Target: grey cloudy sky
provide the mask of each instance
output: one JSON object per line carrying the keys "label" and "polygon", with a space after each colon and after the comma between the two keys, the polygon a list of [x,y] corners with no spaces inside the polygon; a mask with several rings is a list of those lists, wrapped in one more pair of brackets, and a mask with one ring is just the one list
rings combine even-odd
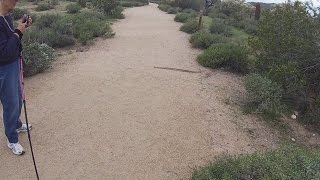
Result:
{"label": "grey cloudy sky", "polygon": [[[284,0],[247,0],[247,2],[258,2],[273,3],[281,3],[286,1]],[[320,5],[320,1],[318,0],[313,0],[311,1],[315,4],[313,5],[319,6]],[[301,0],[300,1],[304,2],[307,0]]]}

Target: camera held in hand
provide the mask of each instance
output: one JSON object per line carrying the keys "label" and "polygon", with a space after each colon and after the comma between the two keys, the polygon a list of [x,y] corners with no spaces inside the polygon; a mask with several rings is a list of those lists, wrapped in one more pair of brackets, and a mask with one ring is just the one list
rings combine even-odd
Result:
{"label": "camera held in hand", "polygon": [[24,14],[22,18],[22,23],[28,22],[27,23],[27,27],[29,25],[29,21],[30,15]]}

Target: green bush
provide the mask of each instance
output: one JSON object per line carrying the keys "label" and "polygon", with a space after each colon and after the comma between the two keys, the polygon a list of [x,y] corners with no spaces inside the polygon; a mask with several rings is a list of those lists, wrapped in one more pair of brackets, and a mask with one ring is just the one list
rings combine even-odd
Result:
{"label": "green bush", "polygon": [[271,180],[308,180],[314,179],[312,180],[320,179],[320,150],[309,150],[291,145],[286,145],[277,150],[265,153],[256,153],[248,155],[242,155],[237,157],[233,156],[223,156],[219,158],[213,163],[207,166],[194,171],[192,177],[193,180],[264,180],[270,179]]}
{"label": "green bush", "polygon": [[50,0],[50,3],[52,6],[59,5],[59,0]]}
{"label": "green bush", "polygon": [[73,23],[73,31],[74,35],[81,43],[86,44],[88,40],[90,40],[96,37],[102,36],[109,32],[109,35],[112,31],[111,26],[102,19],[105,17],[101,17],[99,13],[94,14],[85,12],[86,13],[80,13],[73,17],[72,21]]}
{"label": "green bush", "polygon": [[184,23],[188,21],[188,20],[196,17],[196,14],[192,13],[179,13],[175,16],[174,20],[177,22],[181,22]]}
{"label": "green bush", "polygon": [[212,37],[210,33],[206,31],[199,31],[191,35],[190,43],[191,43],[193,47],[205,49],[209,47],[213,42],[213,41]]}
{"label": "green bush", "polygon": [[136,7],[145,6],[143,5],[148,5],[148,3],[140,2],[134,2],[133,6]]}
{"label": "green bush", "polygon": [[[319,46],[320,38],[320,22],[315,20],[313,12],[309,12],[307,6],[297,1],[292,4],[287,3],[281,6],[277,6],[271,11],[267,11],[259,23],[257,35],[249,41],[249,44],[258,59],[256,67],[259,73],[266,74],[273,81],[278,83],[285,90],[286,102],[290,102],[290,106],[299,107],[299,112],[315,114],[306,116],[316,117],[320,109],[319,107],[318,100],[320,97],[320,68],[319,64],[320,50]],[[304,103],[304,107],[299,105]]]}
{"label": "green bush", "polygon": [[104,14],[100,12],[88,11],[84,11],[79,13],[70,15],[61,16],[54,14],[47,14],[39,17],[32,27],[25,34],[23,40],[25,44],[36,42],[46,43],[52,47],[63,47],[75,44],[76,39],[82,43],[86,44],[88,40],[101,36],[110,37],[114,35],[110,26],[107,22],[108,17]]}
{"label": "green bush", "polygon": [[77,3],[71,3],[66,6],[67,13],[72,14],[78,13],[81,9],[81,6]]}
{"label": "green bush", "polygon": [[183,9],[183,11],[181,12],[186,13],[193,14],[197,15],[198,13],[198,12],[192,9]]}
{"label": "green bush", "polygon": [[24,35],[24,36],[23,40],[24,44],[28,44],[38,42],[47,44],[52,47],[57,48],[63,47],[76,44],[75,43],[75,39],[73,36],[72,22],[71,19],[66,16],[63,17],[55,14],[46,14],[39,17],[34,24]]}
{"label": "green bush", "polygon": [[80,13],[76,14],[72,16],[72,18],[81,19],[81,18],[84,19],[90,19],[100,21],[105,21],[109,18],[102,12],[90,11],[83,11]]}
{"label": "green bush", "polygon": [[249,98],[250,100],[249,104],[253,107],[256,112],[266,114],[266,115],[275,117],[281,113],[284,107],[284,106],[281,102],[282,97],[283,95],[283,91],[282,87],[268,78],[258,74],[251,74],[246,76],[245,81],[245,85],[246,89],[249,94]]}
{"label": "green bush", "polygon": [[33,25],[38,27],[39,29],[51,27],[57,20],[61,18],[62,17],[56,14],[45,14],[43,15],[38,18],[37,19]]}
{"label": "green bush", "polygon": [[24,34],[23,41],[24,44],[28,44],[37,42],[42,43],[48,44],[50,46],[55,48],[58,47],[63,47],[75,44],[75,40],[72,33],[73,32],[72,27],[72,23],[66,20],[68,16],[61,16],[54,14],[46,14],[44,15],[39,17],[32,27]]}
{"label": "green bush", "polygon": [[174,7],[172,7],[168,9],[168,13],[171,14],[176,14],[178,11],[178,9]]}
{"label": "green bush", "polygon": [[206,67],[217,68],[223,67],[228,68],[231,70],[242,73],[246,73],[249,72],[253,65],[253,63],[249,60],[248,56],[248,52],[246,48],[242,46],[240,46],[233,44],[229,43],[227,44],[221,44],[213,45],[204,51],[204,53],[198,56],[198,62],[202,65]]}
{"label": "green bush", "polygon": [[123,7],[121,6],[117,6],[117,7],[112,10],[111,9],[110,16],[110,17],[118,19],[124,19],[125,17],[123,13],[122,13],[123,11]]}
{"label": "green bush", "polygon": [[258,28],[257,25],[249,24],[248,23],[245,27],[244,31],[248,34],[252,35],[256,35],[257,33]]}
{"label": "green bush", "polygon": [[223,19],[228,19],[228,16],[224,15],[226,14],[215,12],[211,12],[213,13],[209,13],[209,17],[213,18],[212,19],[216,18]]}
{"label": "green bush", "polygon": [[24,62],[25,60],[24,69],[24,75],[26,76],[30,76],[43,72],[47,69],[50,68],[52,63],[55,58],[54,49],[49,46],[45,44],[35,43],[30,43],[32,44],[27,44],[25,45],[23,50],[24,54]]}
{"label": "green bush", "polygon": [[121,6],[126,7],[135,7],[138,2],[128,1],[122,1],[121,4]]}
{"label": "green bush", "polygon": [[73,36],[73,25],[72,16],[59,16],[59,18],[58,18],[53,22],[52,23],[49,27],[54,29],[57,33],[65,35]]}
{"label": "green bush", "polygon": [[213,44],[223,44],[228,42],[228,38],[227,38],[224,36],[223,36],[216,34],[211,34],[211,36],[213,40]]}
{"label": "green bush", "polygon": [[192,9],[198,11],[200,10],[201,6],[203,1],[199,0],[172,0],[168,1],[168,4],[174,7],[179,7],[183,9]]}
{"label": "green bush", "polygon": [[213,19],[213,21],[211,25],[210,26],[210,32],[216,34],[222,34],[226,36],[231,36],[231,30],[229,26],[225,24],[223,20],[219,19]]}
{"label": "green bush", "polygon": [[247,18],[243,18],[242,20],[238,20],[234,18],[229,18],[228,20],[227,18],[227,23],[232,26],[236,27],[236,28],[244,30],[245,32],[252,35],[256,35],[258,27],[258,21],[257,21],[253,19]]}
{"label": "green bush", "polygon": [[15,8],[16,9],[12,10],[11,15],[14,20],[18,20],[22,18],[24,14],[29,14],[29,11],[27,9],[23,9]]}
{"label": "green bush", "polygon": [[151,3],[160,4],[161,2],[161,0],[150,0],[149,2]]}
{"label": "green bush", "polygon": [[213,34],[208,33],[210,32],[204,31],[199,31],[191,35],[190,43],[191,43],[193,47],[198,48],[205,49],[209,47],[209,46],[213,44],[224,43],[226,42],[226,38],[222,36]]}
{"label": "green bush", "polygon": [[86,6],[86,4],[87,0],[78,0],[78,4],[83,8],[87,7]]}
{"label": "green bush", "polygon": [[171,6],[169,5],[164,4],[160,4],[159,6],[158,4],[158,8],[163,11],[166,12],[168,12],[169,8],[171,8]]}
{"label": "green bush", "polygon": [[120,5],[120,4],[121,3],[116,0],[92,0],[92,4],[94,8],[95,7],[98,11],[102,12],[107,15],[113,15],[112,12],[116,7]]}
{"label": "green bush", "polygon": [[198,28],[198,21],[195,19],[190,19],[185,23],[184,22],[183,26],[181,26],[180,30],[187,33],[191,34],[196,32]]}
{"label": "green bush", "polygon": [[75,40],[73,36],[59,33],[59,32],[52,28],[45,28],[41,29],[41,30],[36,27],[32,27],[30,30],[25,33],[23,40],[23,44],[27,44],[39,42],[37,43],[44,43],[54,48],[60,48],[68,46],[73,45],[75,44]]}
{"label": "green bush", "polygon": [[38,4],[38,6],[34,9],[37,11],[44,11],[49,10],[53,8],[51,4],[47,3],[40,3],[42,4]]}
{"label": "green bush", "polygon": [[229,17],[238,18],[243,14],[242,10],[246,8],[246,5],[244,5],[243,1],[239,0],[234,0],[232,1],[221,1],[221,3],[219,3],[218,12],[218,13],[222,13]]}

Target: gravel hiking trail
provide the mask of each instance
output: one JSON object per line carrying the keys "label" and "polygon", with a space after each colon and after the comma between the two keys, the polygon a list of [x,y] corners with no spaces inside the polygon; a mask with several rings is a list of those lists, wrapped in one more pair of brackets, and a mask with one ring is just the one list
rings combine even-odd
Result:
{"label": "gravel hiking trail", "polygon": [[[126,18],[114,23],[112,28],[116,33],[115,37],[110,39],[99,39],[91,46],[82,52],[71,49],[63,51],[54,64],[53,68],[43,73],[26,79],[28,117],[33,126],[31,133],[40,179],[47,180],[95,179],[118,180],[161,180],[190,179],[195,167],[203,166],[218,155],[251,153],[256,151],[278,147],[278,136],[261,121],[252,116],[243,114],[239,106],[245,93],[240,77],[231,73],[203,68],[196,61],[196,56],[202,52],[192,48],[189,42],[190,35],[179,31],[181,24],[173,21],[174,16],[160,11],[154,3],[147,6],[127,9],[124,11]],[[1,128],[0,145],[0,180],[36,179],[27,138],[27,134],[20,134],[20,142],[25,148],[26,154],[20,157],[14,156],[7,147],[3,128]]]}

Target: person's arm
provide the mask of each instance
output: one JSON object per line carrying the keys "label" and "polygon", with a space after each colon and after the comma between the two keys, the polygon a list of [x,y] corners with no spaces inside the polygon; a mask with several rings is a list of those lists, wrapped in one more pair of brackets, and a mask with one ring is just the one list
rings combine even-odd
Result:
{"label": "person's arm", "polygon": [[20,52],[19,53],[20,40],[19,35],[16,33],[10,33],[8,38],[7,36],[3,30],[5,29],[2,27],[0,27],[0,62],[3,62],[10,61],[12,57],[13,58],[17,56]]}

